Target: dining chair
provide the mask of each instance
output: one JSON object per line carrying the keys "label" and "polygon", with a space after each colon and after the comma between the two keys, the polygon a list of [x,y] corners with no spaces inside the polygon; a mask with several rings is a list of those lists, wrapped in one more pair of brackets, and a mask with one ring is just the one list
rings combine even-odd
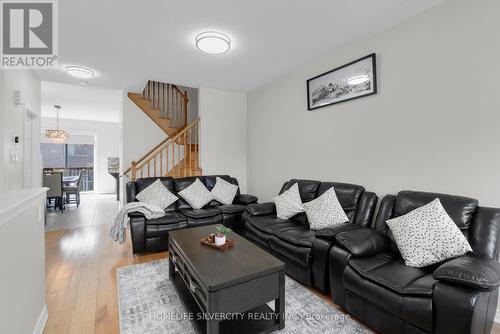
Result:
{"label": "dining chair", "polygon": [[53,199],[54,201],[54,208],[58,207],[63,213],[65,206],[63,187],[62,174],[60,173],[55,173],[51,174],[43,174],[43,186],[49,188],[47,192],[47,200],[49,205]]}
{"label": "dining chair", "polygon": [[[82,177],[84,170],[80,170],[79,172],[77,181],[73,183],[71,183],[67,185],[63,185],[63,190],[65,195],[66,201],[66,203],[76,203],[78,208],[80,204],[80,188]],[[70,196],[73,195],[74,197]]]}

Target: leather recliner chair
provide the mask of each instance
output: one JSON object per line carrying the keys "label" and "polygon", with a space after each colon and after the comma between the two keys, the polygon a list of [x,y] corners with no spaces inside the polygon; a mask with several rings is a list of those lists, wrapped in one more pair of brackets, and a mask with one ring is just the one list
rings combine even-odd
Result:
{"label": "leather recliner chair", "polygon": [[[478,206],[478,201],[471,198],[435,193],[408,191],[400,191],[397,196],[388,195],[383,198],[373,228],[365,228],[337,234],[335,244],[330,251],[330,277],[333,302],[381,333],[451,333],[455,334],[468,333],[490,333],[496,310],[500,280],[500,266],[498,262],[500,233],[500,209],[483,207]],[[444,208],[466,237],[474,251],[465,255],[423,268],[414,268],[405,265],[386,223],[388,219],[403,215],[434,200],[439,198]]]}
{"label": "leather recliner chair", "polygon": [[137,194],[159,179],[167,189],[180,198],[165,210],[165,216],[157,219],[146,219],[142,213],[129,213],[130,227],[133,250],[134,254],[143,252],[162,251],[168,249],[168,232],[176,230],[213,224],[222,224],[231,228],[236,232],[242,233],[241,217],[248,204],[257,203],[257,197],[251,195],[241,194],[239,188],[232,204],[224,205],[214,200],[201,209],[196,210],[191,208],[188,203],[181,198],[177,193],[193,183],[198,178],[210,191],[215,185],[217,176],[238,186],[237,180],[227,175],[216,175],[212,176],[204,176],[177,178],[165,177],[141,178],[126,184],[127,203],[134,201]]}
{"label": "leather recliner chair", "polygon": [[[372,220],[377,200],[375,193],[368,192],[361,186],[352,184],[293,179],[284,183],[281,189],[280,194],[287,190],[297,182],[302,202],[308,202],[320,196],[331,187],[335,188],[338,199],[349,219],[349,223],[342,224],[329,228],[317,231],[311,230],[305,212],[286,220],[277,218],[275,205],[273,202],[249,205],[243,216],[243,220],[245,227],[245,237],[277,257],[284,262],[286,273],[307,286],[313,286],[323,292],[329,291],[328,255],[335,236],[339,232],[357,229],[370,224]],[[323,238],[316,238],[319,233]]]}

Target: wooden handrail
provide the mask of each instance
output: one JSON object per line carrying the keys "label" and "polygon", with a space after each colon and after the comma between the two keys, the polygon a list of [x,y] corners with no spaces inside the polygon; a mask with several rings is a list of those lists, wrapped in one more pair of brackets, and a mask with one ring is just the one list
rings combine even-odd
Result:
{"label": "wooden handrail", "polygon": [[[166,138],[147,153],[144,155],[138,160],[139,162],[151,155],[151,154],[159,148],[164,144],[169,141],[170,138]],[[131,170],[131,167],[130,167],[122,174],[125,175]],[[134,160],[133,162],[135,162]]]}
{"label": "wooden handrail", "polygon": [[[176,143],[178,140],[184,138],[184,147],[189,146],[194,144],[185,145],[188,137],[187,132],[199,124],[200,118],[198,117],[197,119],[177,133],[174,137],[168,138],[164,140],[137,161],[132,161],[131,167],[126,170],[123,175],[129,174],[127,173],[132,172],[131,178],[135,181],[135,175],[138,170],[141,170],[141,176],[142,174],[142,168],[148,164],[160,154],[162,154],[163,150],[169,147],[169,145]],[[180,149],[178,146],[178,150],[177,154],[180,162]],[[189,152],[186,152],[186,147],[184,150],[184,154],[187,158]],[[173,158],[172,162],[175,166],[175,159]],[[172,152],[175,157],[175,150]],[[193,145],[200,145],[197,143]],[[168,157],[168,151],[167,152],[166,152]],[[168,163],[168,158],[167,159],[167,165]],[[191,147],[188,148],[191,150]],[[180,145],[179,143],[176,144]],[[167,168],[168,171],[168,165]]]}

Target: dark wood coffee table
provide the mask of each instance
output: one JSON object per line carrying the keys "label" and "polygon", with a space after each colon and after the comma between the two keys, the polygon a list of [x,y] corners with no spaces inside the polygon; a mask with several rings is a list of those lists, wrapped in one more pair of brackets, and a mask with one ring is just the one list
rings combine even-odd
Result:
{"label": "dark wood coffee table", "polygon": [[[285,325],[285,278],[284,263],[235,233],[230,233],[227,238],[235,240],[235,246],[222,252],[199,244],[201,239],[214,231],[214,225],[175,231],[169,233],[169,276],[184,305],[192,317],[195,329],[200,333],[239,333],[268,333],[278,329],[283,329]],[[274,300],[275,311],[265,304]]]}

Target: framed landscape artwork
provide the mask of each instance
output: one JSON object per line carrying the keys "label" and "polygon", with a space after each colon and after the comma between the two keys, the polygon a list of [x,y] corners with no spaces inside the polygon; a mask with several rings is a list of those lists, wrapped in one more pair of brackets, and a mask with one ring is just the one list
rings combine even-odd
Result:
{"label": "framed landscape artwork", "polygon": [[334,104],[351,100],[377,93],[376,68],[376,55],[373,53],[364,57],[307,80],[308,110],[313,110]]}

